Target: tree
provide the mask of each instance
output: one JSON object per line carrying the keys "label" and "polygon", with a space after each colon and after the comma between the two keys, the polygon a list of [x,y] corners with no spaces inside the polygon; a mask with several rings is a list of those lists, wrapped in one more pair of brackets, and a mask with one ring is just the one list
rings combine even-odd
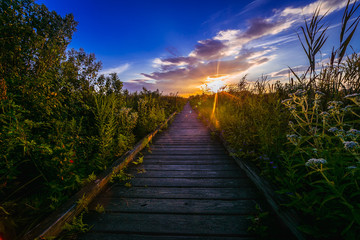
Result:
{"label": "tree", "polygon": [[5,88],[13,100],[27,109],[31,109],[31,113],[38,117],[38,112],[45,112],[48,114],[52,111],[48,104],[48,98],[62,86],[58,83],[59,67],[61,62],[65,57],[67,47],[76,28],[77,23],[74,19],[72,13],[62,17],[54,11],[50,12],[45,5],[36,4],[33,0],[2,0],[0,4],[0,78],[5,80]]}

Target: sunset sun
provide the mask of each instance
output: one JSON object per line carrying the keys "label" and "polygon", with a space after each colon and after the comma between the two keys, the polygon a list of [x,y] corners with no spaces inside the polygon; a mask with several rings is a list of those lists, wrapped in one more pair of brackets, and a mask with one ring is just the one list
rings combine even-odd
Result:
{"label": "sunset sun", "polygon": [[221,76],[217,75],[215,76],[208,76],[205,83],[200,86],[201,89],[206,89],[214,93],[218,92],[220,89],[226,86],[226,78],[229,76],[225,75]]}

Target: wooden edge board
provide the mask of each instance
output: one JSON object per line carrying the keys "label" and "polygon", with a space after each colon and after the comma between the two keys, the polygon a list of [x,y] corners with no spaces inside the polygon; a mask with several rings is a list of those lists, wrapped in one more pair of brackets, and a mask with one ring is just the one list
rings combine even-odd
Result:
{"label": "wooden edge board", "polygon": [[305,235],[298,229],[299,223],[299,218],[295,211],[288,210],[280,207],[282,201],[275,193],[269,182],[258,174],[258,171],[253,164],[248,161],[241,159],[236,156],[235,151],[231,148],[229,144],[225,139],[222,133],[215,128],[211,122],[199,113],[197,109],[194,109],[195,111],[200,117],[203,122],[208,127],[210,131],[215,133],[219,138],[222,143],[229,154],[235,161],[239,166],[240,168],[244,170],[246,174],[251,180],[262,194],[264,195],[266,200],[270,206],[291,232],[298,240],[306,240]]}
{"label": "wooden edge board", "polygon": [[[92,200],[100,193],[111,179],[113,175],[117,173],[131,162],[135,157],[152,139],[158,132],[161,129],[175,116],[176,111],[169,116],[167,120],[151,133],[138,142],[133,149],[127,152],[120,158],[113,163],[109,169],[105,171],[93,182],[86,185],[55,212],[49,216],[28,232],[21,238],[25,240],[43,239],[57,236],[63,230],[63,226],[67,223],[69,223],[89,205]],[[82,204],[78,204],[80,199]]]}

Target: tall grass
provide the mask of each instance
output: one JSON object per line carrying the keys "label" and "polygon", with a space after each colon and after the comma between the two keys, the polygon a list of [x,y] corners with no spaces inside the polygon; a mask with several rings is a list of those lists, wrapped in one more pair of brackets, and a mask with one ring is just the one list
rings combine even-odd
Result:
{"label": "tall grass", "polygon": [[360,113],[359,54],[355,52],[347,54],[351,49],[350,43],[355,34],[360,19],[357,15],[360,3],[348,1],[343,15],[338,47],[333,49],[328,63],[317,69],[317,56],[327,40],[327,28],[324,22],[324,16],[320,14],[320,8],[317,8],[310,20],[305,20],[304,27],[300,27],[299,39],[309,63],[308,70],[302,75],[298,75],[290,67],[294,80],[284,84],[278,83],[270,84],[264,76],[251,86],[243,79],[237,84],[218,94],[217,108],[214,119],[211,115],[215,96],[206,94],[192,98],[191,103],[205,116],[217,123],[219,130],[223,132],[226,139],[234,148],[239,156],[254,161],[263,175],[267,177],[275,186],[279,195],[285,200],[282,205],[296,210],[302,218],[300,229],[311,239],[357,239],[360,234],[360,121]]}

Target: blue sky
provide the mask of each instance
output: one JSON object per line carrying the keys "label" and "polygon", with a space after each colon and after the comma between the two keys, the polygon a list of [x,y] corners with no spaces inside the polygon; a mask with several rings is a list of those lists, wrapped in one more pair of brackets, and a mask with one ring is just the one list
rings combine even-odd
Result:
{"label": "blue sky", "polygon": [[[254,81],[264,73],[274,80],[287,78],[287,66],[301,70],[306,63],[306,57],[302,50],[296,35],[305,18],[310,17],[315,8],[321,4],[323,13],[329,11],[324,22],[330,27],[328,41],[319,57],[319,61],[326,60],[332,46],[338,46],[339,26],[346,0],[288,1],[260,0],[221,0],[216,1],[206,0],[142,0],[105,0],[101,1],[83,0],[38,0],[37,3],[44,3],[50,10],[54,10],[63,16],[67,13],[73,13],[75,18],[79,22],[77,30],[69,47],[77,49],[82,48],[89,53],[94,53],[103,64],[102,73],[116,72],[129,90],[140,90],[143,86],[152,90],[159,89],[165,93],[176,92],[185,95],[199,92],[202,85],[227,84],[238,81],[243,75],[248,74],[248,81]],[[360,49],[360,44],[353,41],[352,45],[358,53]],[[358,31],[354,39],[359,37]]]}

